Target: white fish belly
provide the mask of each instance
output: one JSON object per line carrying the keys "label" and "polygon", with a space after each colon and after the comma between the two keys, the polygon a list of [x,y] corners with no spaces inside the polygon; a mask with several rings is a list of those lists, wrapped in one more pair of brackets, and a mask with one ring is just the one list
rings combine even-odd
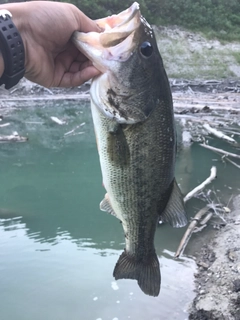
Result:
{"label": "white fish belly", "polygon": [[[107,139],[108,129],[106,123],[111,121],[104,116],[100,111],[93,101],[91,101],[91,109],[94,126],[95,133],[100,162],[101,170],[102,172],[103,184],[108,194],[110,201],[112,207],[117,216],[122,222],[124,225],[125,220],[121,212],[121,208],[119,205],[119,199],[118,197],[118,203],[115,199],[112,190],[110,182],[110,175],[112,175],[114,171],[117,177],[117,168],[112,166],[107,151],[108,148],[107,143]],[[123,197],[121,201],[124,201]]]}

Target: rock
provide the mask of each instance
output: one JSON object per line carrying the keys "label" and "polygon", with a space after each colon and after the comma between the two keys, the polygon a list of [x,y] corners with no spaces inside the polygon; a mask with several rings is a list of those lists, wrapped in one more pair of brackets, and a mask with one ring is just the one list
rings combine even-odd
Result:
{"label": "rock", "polygon": [[209,264],[206,263],[202,261],[199,261],[198,260],[197,265],[203,267],[204,269],[208,269],[209,268]]}
{"label": "rock", "polygon": [[236,292],[240,292],[240,279],[237,279],[233,281],[233,291]]}
{"label": "rock", "polygon": [[213,50],[213,45],[212,44],[208,44],[206,45],[207,49],[211,50],[212,48]]}
{"label": "rock", "polygon": [[237,260],[237,255],[235,251],[230,250],[227,254],[227,255],[229,259],[229,260],[233,262]]}

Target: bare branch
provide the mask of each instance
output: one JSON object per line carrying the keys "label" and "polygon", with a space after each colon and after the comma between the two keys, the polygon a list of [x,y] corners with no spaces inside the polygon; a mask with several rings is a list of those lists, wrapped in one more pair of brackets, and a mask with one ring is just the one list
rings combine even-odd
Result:
{"label": "bare branch", "polygon": [[199,211],[198,212],[194,217],[192,221],[189,225],[183,237],[175,254],[175,257],[178,258],[184,251],[189,241],[194,230],[200,219],[211,209],[207,206],[205,207]]}
{"label": "bare branch", "polygon": [[217,174],[217,170],[215,166],[211,167],[210,176],[198,186],[196,187],[191,191],[184,197],[184,202],[186,202],[195,195],[201,191],[216,178]]}
{"label": "bare branch", "polygon": [[222,149],[217,148],[204,144],[198,144],[203,147],[211,150],[218,153],[225,154],[223,155],[228,156],[240,159],[240,155],[235,154],[230,152],[228,152]]}

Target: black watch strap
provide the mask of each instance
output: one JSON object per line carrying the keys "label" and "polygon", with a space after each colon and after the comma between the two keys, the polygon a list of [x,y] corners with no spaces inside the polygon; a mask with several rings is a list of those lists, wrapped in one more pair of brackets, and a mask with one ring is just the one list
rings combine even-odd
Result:
{"label": "black watch strap", "polygon": [[25,71],[25,56],[24,45],[21,37],[16,27],[12,21],[11,16],[12,16],[10,12],[6,10],[0,10],[0,54],[2,54],[4,62],[4,72],[0,79],[0,85],[5,84],[5,88],[8,89],[16,85],[19,81],[24,75]]}

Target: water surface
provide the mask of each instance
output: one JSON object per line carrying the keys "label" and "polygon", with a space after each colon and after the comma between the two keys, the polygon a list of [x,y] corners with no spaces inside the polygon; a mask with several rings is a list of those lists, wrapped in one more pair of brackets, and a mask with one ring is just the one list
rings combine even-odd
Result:
{"label": "water surface", "polygon": [[[0,300],[1,320],[39,320],[46,319],[57,320],[76,319],[93,320],[117,320],[135,319],[142,320],[187,319],[187,306],[193,298],[195,263],[191,257],[186,256],[175,261],[174,254],[185,229],[174,229],[167,225],[158,227],[155,239],[156,250],[160,261],[162,278],[161,292],[157,299],[144,295],[135,281],[129,280],[115,281],[112,274],[116,262],[124,247],[124,237],[122,227],[117,219],[99,210],[99,204],[105,193],[102,182],[89,105],[88,101],[70,102],[47,102],[44,108],[37,105],[25,108],[20,108],[9,114],[5,120],[11,123],[9,127],[1,128],[1,133],[9,134],[16,129],[20,135],[28,136],[29,141],[25,143],[9,143],[0,145],[0,239]],[[237,191],[238,186],[236,180],[237,169],[231,166],[225,166],[220,162],[214,162],[212,153],[196,145],[189,150],[182,149],[179,154],[177,165],[177,177],[183,190],[189,190],[209,175],[210,168],[213,163],[218,166],[221,173],[215,185],[216,191],[224,194],[226,201],[232,193]],[[190,216],[202,205],[194,200],[187,206]],[[59,125],[50,120],[51,115],[66,121],[65,125]],[[78,126],[74,132],[64,135]]]}

